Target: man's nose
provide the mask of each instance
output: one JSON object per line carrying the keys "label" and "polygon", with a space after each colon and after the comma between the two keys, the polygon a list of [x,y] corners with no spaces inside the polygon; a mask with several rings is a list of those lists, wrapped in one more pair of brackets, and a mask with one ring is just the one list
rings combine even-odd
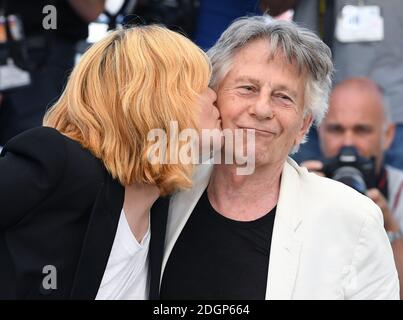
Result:
{"label": "man's nose", "polygon": [[254,115],[258,120],[271,119],[275,116],[274,111],[272,103],[269,97],[262,95],[256,102],[254,105],[252,105],[250,110],[252,115]]}
{"label": "man's nose", "polygon": [[351,132],[347,131],[347,133],[346,131],[343,137],[343,145],[346,146],[353,146],[355,145],[355,141],[354,134]]}

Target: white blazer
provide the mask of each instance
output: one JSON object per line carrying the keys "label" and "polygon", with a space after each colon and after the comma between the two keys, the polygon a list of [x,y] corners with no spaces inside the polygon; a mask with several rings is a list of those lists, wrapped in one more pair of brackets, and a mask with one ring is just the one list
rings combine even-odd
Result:
{"label": "white blazer", "polygon": [[[298,166],[290,157],[285,164],[282,174],[279,198],[272,237],[266,294],[266,299],[399,299],[399,283],[391,247],[384,229],[381,211],[370,199],[342,184],[329,179],[320,177]],[[201,165],[195,175],[193,188],[176,194],[172,198],[170,204],[161,279],[169,256],[182,230],[198,201],[208,184],[212,169],[212,165]]]}

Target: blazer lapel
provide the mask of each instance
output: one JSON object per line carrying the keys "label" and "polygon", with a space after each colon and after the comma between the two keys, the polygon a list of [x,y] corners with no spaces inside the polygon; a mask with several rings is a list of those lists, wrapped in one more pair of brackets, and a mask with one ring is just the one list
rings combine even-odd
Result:
{"label": "blazer lapel", "polygon": [[150,288],[149,299],[154,300],[159,299],[159,288],[163,253],[165,238],[169,204],[169,197],[160,197],[154,204],[151,209],[151,226],[150,253],[149,259],[150,277]]}
{"label": "blazer lapel", "polygon": [[301,210],[303,209],[301,200],[300,179],[297,166],[292,160],[288,160],[284,166],[281,181],[280,194],[276,214],[272,238],[270,255],[268,275],[266,295],[266,299],[271,299],[275,300],[280,299],[291,299],[293,293],[299,262],[301,242],[298,236],[298,232],[302,219]]}
{"label": "blazer lapel", "polygon": [[208,185],[213,166],[212,164],[203,164],[198,166],[193,178],[193,187],[188,190],[180,192],[172,196],[169,206],[168,220],[167,225],[167,234],[165,243],[165,247],[162,264],[160,283],[161,283],[164,270],[170,254],[183,228],[204,191]]}
{"label": "blazer lapel", "polygon": [[104,274],[112,247],[116,232],[121,211],[123,206],[124,196],[124,188],[107,174],[104,185],[100,190],[91,214],[84,241],[77,269],[73,283],[71,294],[71,299],[95,299]]}

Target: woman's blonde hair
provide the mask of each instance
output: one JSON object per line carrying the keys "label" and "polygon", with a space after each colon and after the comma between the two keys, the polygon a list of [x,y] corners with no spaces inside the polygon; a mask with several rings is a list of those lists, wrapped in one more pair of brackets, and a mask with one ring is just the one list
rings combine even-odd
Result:
{"label": "woman's blonde hair", "polygon": [[[177,121],[179,131],[188,128],[198,128],[198,115],[196,104],[198,95],[208,86],[211,70],[207,57],[204,52],[185,37],[164,27],[154,26],[139,26],[112,32],[105,38],[89,48],[73,71],[61,97],[45,116],[44,125],[55,128],[68,137],[79,142],[83,147],[88,149],[98,158],[102,160],[108,171],[124,185],[129,185],[136,182],[157,185],[163,195],[173,192],[177,189],[191,186],[192,166],[179,163],[173,164],[151,164],[147,157],[152,144],[147,138],[149,131],[158,128],[163,130],[170,136],[170,121]],[[166,150],[170,150],[171,142],[168,138]],[[176,141],[176,152],[180,147],[180,143]]]}

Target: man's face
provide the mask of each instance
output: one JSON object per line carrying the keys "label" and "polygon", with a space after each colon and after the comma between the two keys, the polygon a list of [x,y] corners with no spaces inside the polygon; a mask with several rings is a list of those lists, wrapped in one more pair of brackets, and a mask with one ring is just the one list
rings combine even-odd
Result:
{"label": "man's face", "polygon": [[356,147],[360,155],[368,158],[368,157],[376,156],[376,167],[378,173],[383,160],[383,153],[389,146],[393,138],[393,130],[385,128],[385,118],[382,107],[382,98],[378,92],[369,90],[363,90],[355,86],[336,88],[331,96],[329,110],[327,115],[319,129],[319,133],[322,151],[325,157],[332,157],[337,155],[343,146],[352,146]]}
{"label": "man's face", "polygon": [[244,47],[235,55],[231,70],[220,83],[217,89],[217,104],[221,114],[222,124],[223,129],[253,129],[255,133],[256,167],[268,164],[282,164],[285,160],[294,145],[299,144],[310,124],[312,117],[303,117],[304,95],[306,78],[295,66],[279,55],[270,60],[268,40],[256,40]]}

